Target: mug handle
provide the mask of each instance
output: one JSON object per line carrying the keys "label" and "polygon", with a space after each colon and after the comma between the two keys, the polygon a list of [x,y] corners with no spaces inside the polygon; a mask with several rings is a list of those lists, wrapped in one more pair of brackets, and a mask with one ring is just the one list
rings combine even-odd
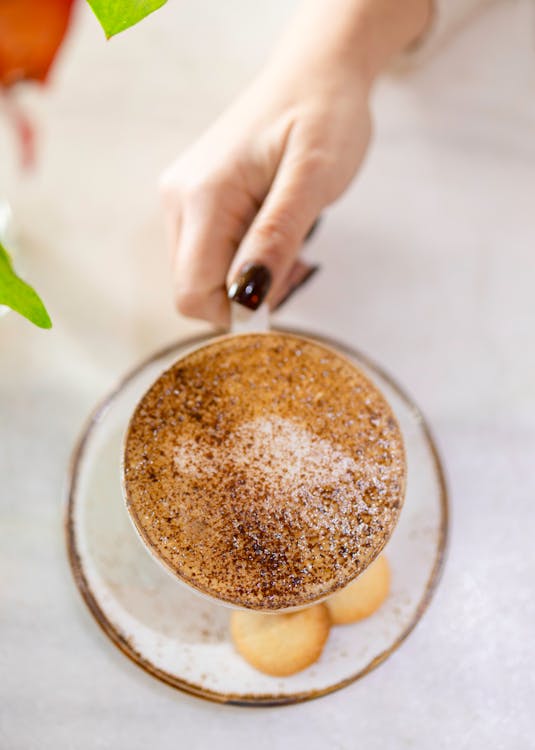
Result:
{"label": "mug handle", "polygon": [[270,330],[270,315],[268,307],[266,304],[261,305],[256,311],[252,311],[240,304],[235,302],[230,302],[231,314],[230,333],[234,334],[238,333],[257,332],[266,332]]}

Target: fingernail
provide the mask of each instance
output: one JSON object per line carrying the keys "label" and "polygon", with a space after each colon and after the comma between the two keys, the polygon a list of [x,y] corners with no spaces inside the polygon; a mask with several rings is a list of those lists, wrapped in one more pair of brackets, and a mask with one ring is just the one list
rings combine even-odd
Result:
{"label": "fingernail", "polygon": [[258,264],[247,264],[241,270],[237,278],[230,286],[228,290],[228,298],[252,310],[256,310],[263,302],[268,292],[271,285],[272,277],[271,273],[266,266]]}
{"label": "fingernail", "polygon": [[307,272],[304,276],[298,283],[291,287],[287,294],[283,297],[275,307],[274,310],[278,310],[282,305],[286,303],[293,294],[300,289],[320,270],[321,266],[319,265],[315,265],[310,267]]}

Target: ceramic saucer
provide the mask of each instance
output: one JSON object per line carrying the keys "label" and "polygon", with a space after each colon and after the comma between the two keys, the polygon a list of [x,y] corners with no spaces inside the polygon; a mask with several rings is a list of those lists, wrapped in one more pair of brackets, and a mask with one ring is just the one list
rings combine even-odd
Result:
{"label": "ceramic saucer", "polygon": [[217,702],[253,705],[271,705],[293,703],[322,696],[360,679],[384,661],[401,645],[421,618],[435,590],[444,559],[448,519],[448,499],[441,465],[431,434],[419,409],[390,376],[360,353],[340,343],[303,331],[293,331],[341,350],[367,372],[389,400],[404,434],[408,469],[406,500],[397,526],[385,552],[392,568],[392,591],[386,603],[371,617],[356,624],[333,628],[320,660],[303,672],[287,678],[272,678],[254,670],[235,652],[228,631],[229,609],[200,597],[175,581],[146,551],[135,532],[123,502],[120,478],[122,438],[135,404],[158,375],[187,350],[211,339],[212,334],[184,340],[156,354],[132,372],[96,407],[75,448],[70,469],[66,517],[67,549],[75,581],[90,611],[109,639],[143,670],[174,687]]}

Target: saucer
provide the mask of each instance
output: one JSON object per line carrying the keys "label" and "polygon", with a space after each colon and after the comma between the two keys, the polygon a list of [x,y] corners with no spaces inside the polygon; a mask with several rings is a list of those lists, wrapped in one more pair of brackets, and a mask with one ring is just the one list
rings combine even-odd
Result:
{"label": "saucer", "polygon": [[392,572],[392,589],[386,602],[373,616],[355,624],[333,627],[321,658],[306,670],[287,678],[268,677],[249,666],[234,649],[229,635],[229,609],[197,595],[173,579],[143,547],[131,523],[122,496],[120,475],[122,443],[125,430],[136,403],[159,374],[181,355],[217,335],[211,334],[183,340],[160,352],[136,368],[96,407],[74,450],[69,475],[66,521],[68,555],[75,581],[92,615],[112,642],[144,671],[176,688],[216,702],[259,706],[287,704],[316,698],[346,686],[366,675],[389,657],[409,635],[425,611],[437,585],[444,558],[448,524],[448,500],[442,467],[432,436],[419,409],[393,379],[361,353],[338,342],[303,331],[280,329],[316,340],[341,351],[366,372],[386,396],[398,420],[404,436],[408,468],[406,500],[398,524],[385,550]]}

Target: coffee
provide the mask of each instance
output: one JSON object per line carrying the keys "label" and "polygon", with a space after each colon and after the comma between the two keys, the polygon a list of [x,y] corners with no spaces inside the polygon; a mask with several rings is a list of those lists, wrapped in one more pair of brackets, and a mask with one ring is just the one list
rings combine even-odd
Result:
{"label": "coffee", "polygon": [[404,499],[405,461],[401,434],[387,401],[365,375],[346,358],[318,343],[288,334],[272,332],[222,337],[183,357],[160,377],[141,400],[131,420],[125,445],[124,480],[127,504],[136,527],[152,552],[173,572],[196,589],[228,603],[255,609],[274,610],[311,603],[347,584],[376,557],[392,533]]}

